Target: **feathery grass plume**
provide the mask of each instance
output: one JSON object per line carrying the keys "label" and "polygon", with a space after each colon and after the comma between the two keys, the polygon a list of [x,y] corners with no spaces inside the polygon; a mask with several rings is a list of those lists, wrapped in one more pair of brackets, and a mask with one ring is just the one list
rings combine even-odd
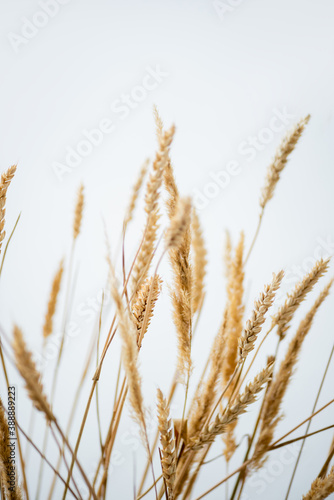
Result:
{"label": "feathery grass plume", "polygon": [[156,105],[153,105],[153,112],[155,121],[156,129],[156,135],[159,142],[163,134],[163,122],[160,115]]}
{"label": "feathery grass plume", "polygon": [[[222,381],[224,388],[232,376],[238,362],[238,348],[240,339],[243,329],[243,318],[244,312],[243,299],[244,289],[243,285],[244,279],[243,252],[244,254],[244,234],[241,232],[239,242],[236,248],[234,257],[231,261],[229,277],[227,287],[228,311],[226,351]],[[227,397],[231,394],[232,386],[226,392]]]}
{"label": "feathery grass plume", "polygon": [[78,191],[74,217],[73,228],[73,239],[76,240],[76,239],[79,235],[81,227],[82,219],[84,204],[84,186],[81,184]]}
{"label": "feathery grass plume", "polygon": [[159,296],[161,290],[162,280],[158,275],[154,275],[153,277],[147,278],[140,288],[137,294],[136,299],[132,307],[132,311],[137,329],[137,344],[140,349],[141,346],[141,342],[148,329],[152,317],[154,312],[155,304]]}
{"label": "feathery grass plume", "polygon": [[237,447],[235,435],[235,428],[237,425],[238,421],[236,419],[235,421],[228,425],[226,429],[226,431],[222,436],[223,442],[225,446],[223,452],[226,462],[230,461]]}
{"label": "feathery grass plume", "polygon": [[55,313],[57,302],[59,292],[63,273],[64,268],[63,267],[63,260],[61,260],[59,268],[54,277],[53,281],[46,314],[43,329],[43,336],[45,340],[51,334],[53,329],[53,318]]}
{"label": "feathery grass plume", "polygon": [[[189,223],[185,229],[181,243],[178,248],[170,248],[169,255],[174,277],[174,287],[171,294],[174,312],[173,317],[177,332],[178,348],[178,369],[180,380],[184,379],[184,375],[188,380],[191,369],[192,313],[192,268],[190,262],[190,251],[191,237],[190,226],[191,218],[189,218]],[[173,168],[168,154],[167,162],[164,169],[163,175],[164,185],[168,195],[166,202],[167,212],[171,222],[176,215],[179,205],[180,198],[174,175]],[[157,129],[162,125],[162,121],[157,113]]]}
{"label": "feathery grass plume", "polygon": [[8,170],[1,175],[0,184],[0,253],[1,251],[1,246],[6,234],[4,229],[5,221],[5,206],[6,202],[7,190],[14,176],[16,171],[17,165],[12,165]]}
{"label": "feathery grass plume", "polygon": [[259,299],[255,301],[253,310],[250,319],[248,320],[239,344],[239,350],[240,360],[245,360],[249,352],[253,350],[256,339],[261,330],[266,318],[266,314],[268,310],[272,305],[274,301],[275,295],[280,285],[284,275],[284,271],[280,271],[277,275],[273,273],[273,278],[271,283],[265,286],[264,290],[260,295]]}
{"label": "feathery grass plume", "polygon": [[216,436],[225,433],[228,425],[237,420],[240,415],[246,412],[249,405],[256,401],[256,397],[263,387],[271,378],[273,370],[273,363],[270,363],[255,377],[253,381],[246,385],[244,392],[236,397],[232,406],[226,408],[223,414],[217,414],[213,422],[206,425],[203,429],[199,437],[190,441],[189,448],[195,450],[202,448],[203,446],[211,443],[215,440]]}
{"label": "feathery grass plume", "polygon": [[142,382],[138,367],[138,360],[137,329],[124,307],[121,297],[117,288],[116,278],[113,269],[111,269],[111,294],[116,306],[118,321],[118,329],[120,333],[122,342],[122,362],[126,375],[129,394],[129,399],[132,410],[133,419],[137,422],[142,432],[143,442],[147,445],[146,441],[147,431],[146,433],[145,411],[142,390]]}
{"label": "feathery grass plume", "polygon": [[260,206],[263,211],[267,203],[273,196],[276,185],[280,178],[280,175],[287,163],[289,155],[292,153],[304,129],[310,118],[310,114],[299,121],[289,133],[284,137],[282,142],[278,149],[274,158],[267,171],[264,187],[262,189],[260,199]]}
{"label": "feathery grass plume", "polygon": [[273,440],[275,429],[282,416],[280,412],[281,405],[294,371],[303,342],[311,327],[315,315],[321,305],[328,295],[334,280],[332,280],[322,291],[312,307],[300,324],[298,329],[294,337],[290,343],[286,354],[275,377],[270,386],[266,399],[262,414],[262,422],[258,439],[253,454],[255,460],[252,466],[255,469],[261,468],[266,459],[266,453]]}
{"label": "feathery grass plume", "polygon": [[225,357],[225,348],[227,332],[227,310],[225,310],[222,323],[214,340],[210,354],[210,370],[206,381],[202,383],[201,388],[194,397],[191,407],[188,426],[189,426],[189,435],[192,440],[199,434],[211,411],[216,398],[217,388],[220,378]]}
{"label": "feathery grass plume", "polygon": [[185,232],[189,229],[191,217],[192,206],[190,197],[186,197],[179,200],[177,209],[174,216],[171,218],[170,225],[165,234],[165,249],[178,249],[182,243],[184,236]]}
{"label": "feathery grass plume", "polygon": [[126,227],[132,219],[135,208],[139,194],[141,189],[148,169],[149,163],[149,159],[146,159],[141,168],[137,179],[133,187],[132,193],[128,207],[126,211],[124,222],[124,226]]}
{"label": "feathery grass plume", "polygon": [[322,500],[328,497],[332,493],[334,493],[334,465],[328,475],[324,478],[316,478],[313,482],[309,491],[306,495],[303,495],[303,500]]}
{"label": "feathery grass plume", "polygon": [[160,389],[158,389],[157,394],[158,404],[157,402],[158,414],[158,424],[160,436],[161,448],[161,463],[163,476],[168,490],[168,500],[173,500],[174,497],[173,492],[173,488],[175,480],[176,462],[177,459],[176,454],[176,448],[175,439],[173,435],[173,427],[168,404]]}
{"label": "feathery grass plume", "polygon": [[192,240],[193,258],[193,280],[192,303],[192,312],[193,314],[197,312],[201,304],[204,293],[204,281],[206,272],[207,258],[207,252],[198,215],[194,207],[192,215],[192,223],[191,227],[192,235],[191,242]]}
{"label": "feathery grass plume", "polygon": [[144,280],[147,274],[152,257],[157,236],[157,232],[159,227],[158,222],[160,217],[159,212],[158,201],[160,194],[160,189],[162,182],[163,174],[168,158],[169,149],[172,142],[176,127],[172,126],[168,131],[164,133],[159,142],[159,149],[154,160],[151,173],[147,184],[145,200],[145,209],[147,216],[146,225],[141,246],[132,273],[132,280],[133,288],[136,290],[140,282]]}
{"label": "feathery grass plume", "polygon": [[295,312],[308,293],[312,290],[317,281],[324,275],[328,268],[330,259],[326,260],[321,259],[315,263],[315,264],[309,273],[305,275],[303,279],[298,283],[296,285],[293,291],[288,295],[286,300],[282,306],[281,305],[276,314],[272,318],[272,326],[278,325],[277,332],[281,339],[285,338],[286,333],[290,326],[290,322]]}
{"label": "feathery grass plume", "polygon": [[41,380],[41,375],[37,369],[31,353],[26,346],[21,329],[16,325],[14,325],[12,348],[13,348],[16,366],[24,380],[28,395],[32,402],[35,408],[45,414],[47,420],[52,421],[55,419],[45,394]]}

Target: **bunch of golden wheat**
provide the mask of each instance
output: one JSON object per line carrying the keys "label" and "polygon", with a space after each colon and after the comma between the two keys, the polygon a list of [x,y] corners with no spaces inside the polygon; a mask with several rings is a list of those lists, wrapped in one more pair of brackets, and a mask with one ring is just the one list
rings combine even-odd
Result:
{"label": "bunch of golden wheat", "polygon": [[[282,417],[282,403],[298,361],[304,340],[310,329],[315,315],[329,293],[333,280],[327,282],[296,330],[290,326],[295,312],[329,267],[329,260],[320,260],[288,294],[284,302],[275,309],[275,298],[284,278],[284,271],[277,272],[259,294],[249,318],[244,318],[245,300],[244,293],[245,267],[258,234],[266,207],[272,197],[283,170],[309,119],[301,119],[283,140],[268,170],[260,198],[260,213],[257,231],[246,255],[243,232],[234,249],[227,234],[225,257],[227,284],[227,300],[208,359],[194,394],[190,394],[190,378],[196,376],[192,361],[192,341],[204,303],[207,256],[199,218],[190,198],[180,196],[170,157],[170,150],[175,132],[174,126],[166,130],[155,108],[158,149],[153,162],[146,161],[134,186],[124,221],[122,238],[123,242],[147,175],[145,199],[146,223],[130,269],[126,271],[123,258],[122,283],[118,283],[112,260],[108,252],[108,286],[115,310],[112,322],[108,327],[98,361],[92,374],[89,367],[96,350],[92,350],[79,382],[70,417],[65,430],[60,424],[53,403],[65,342],[65,332],[59,347],[50,395],[44,390],[41,375],[19,327],[14,325],[12,336],[1,330],[1,364],[8,385],[7,363],[13,360],[23,380],[34,409],[45,415],[45,432],[42,449],[26,431],[27,422],[16,422],[18,452],[17,477],[14,486],[11,480],[12,464],[9,453],[9,412],[2,400],[0,406],[0,472],[2,499],[32,499],[21,442],[26,439],[42,460],[33,480],[38,482],[36,498],[40,498],[41,479],[47,468],[51,469],[48,499],[54,497],[56,481],[63,485],[62,499],[71,496],[77,499],[83,498],[78,482],[78,476],[88,489],[87,499],[101,500],[108,498],[109,469],[126,400],[129,404],[147,455],[140,482],[132,498],[198,499],[211,495],[221,485],[229,480],[232,487],[227,499],[240,499],[244,486],[253,472],[263,467],[271,451],[299,440],[303,443],[311,436],[334,426],[309,433],[310,421],[333,401],[318,409],[316,400],[311,414],[283,436],[277,438],[276,429]],[[144,338],[148,330],[162,286],[159,266],[164,257],[168,257],[172,271],[172,281],[169,285],[177,343],[177,360],[168,396],[157,390],[157,431],[153,442],[149,437],[142,383],[138,362],[141,349],[147,348]],[[114,396],[114,404],[108,427],[103,429],[98,418],[101,454],[93,479],[88,477],[79,458],[79,449],[92,403],[97,391],[103,364],[108,362],[107,353],[116,335],[120,337],[122,349]],[[244,458],[240,465],[199,496],[194,487],[212,445],[221,436],[222,455],[228,465],[237,448],[236,429],[240,416],[246,412],[259,399],[256,423],[250,427]],[[305,481],[305,499],[324,499],[334,492],[334,467],[330,468],[334,455],[334,442],[323,459],[319,475],[311,485]],[[53,333],[53,322],[63,278],[65,262],[61,260],[52,284],[42,333],[44,344]],[[89,374],[93,377],[91,387],[74,444],[69,443],[69,434],[82,385]],[[277,335],[277,347],[260,372],[249,380],[249,372],[268,335]],[[6,193],[17,169],[14,165],[2,175],[0,185],[0,250],[4,239]],[[72,249],[69,257],[70,277],[76,244],[81,231],[84,202],[84,188],[80,186],[74,216]],[[184,390],[183,412],[175,418],[171,413],[171,403],[178,388]],[[170,226],[163,231],[160,222],[163,189],[167,194],[165,204]],[[48,457],[48,438],[55,440],[60,449],[56,462]],[[289,342],[281,362],[275,365],[280,345]],[[295,464],[287,495],[282,494],[287,500],[302,451],[302,447]],[[68,316],[69,288],[68,283],[63,317]],[[307,428],[303,435],[291,438],[305,423]],[[1,270],[15,226],[3,252]],[[270,327],[262,333],[269,312],[272,319]],[[94,342],[99,343],[101,336],[101,309],[98,335]],[[332,356],[332,350],[322,379],[322,385]],[[126,498],[121,493],[116,498]]]}

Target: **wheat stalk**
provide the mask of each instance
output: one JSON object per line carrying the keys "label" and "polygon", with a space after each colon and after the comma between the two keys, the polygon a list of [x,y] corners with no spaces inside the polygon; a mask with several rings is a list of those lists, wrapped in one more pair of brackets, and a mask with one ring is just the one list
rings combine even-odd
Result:
{"label": "wheat stalk", "polygon": [[304,129],[310,118],[310,114],[297,123],[293,128],[284,138],[278,149],[274,158],[267,171],[264,187],[262,188],[260,200],[260,206],[263,211],[268,202],[273,196],[276,185],[280,178],[282,172],[287,163],[289,156],[294,149]]}
{"label": "wheat stalk", "polygon": [[51,334],[53,330],[53,318],[55,313],[57,302],[59,292],[63,273],[64,268],[63,267],[63,259],[60,263],[59,268],[54,277],[52,284],[51,291],[47,307],[43,329],[43,336],[46,340]]}
{"label": "wheat stalk", "polygon": [[25,385],[28,395],[36,409],[45,414],[46,418],[50,421],[54,420],[54,416],[52,412],[43,388],[41,381],[41,375],[37,369],[31,353],[28,349],[25,343],[21,329],[16,325],[14,325],[13,336],[13,341],[12,345],[17,369],[25,381]]}
{"label": "wheat stalk", "polygon": [[217,435],[223,434],[226,430],[227,426],[236,420],[242,414],[246,412],[249,405],[256,401],[256,397],[266,383],[271,379],[273,368],[273,363],[270,363],[255,377],[253,381],[246,385],[244,392],[235,398],[235,402],[231,407],[227,407],[223,414],[217,414],[213,422],[206,425],[198,438],[190,441],[188,448],[194,450],[200,449],[205,445],[212,443],[215,439]]}
{"label": "wheat stalk", "polygon": [[328,497],[332,493],[334,493],[334,465],[328,475],[324,478],[316,478],[313,482],[309,491],[306,495],[303,496],[303,500],[322,500]]}
{"label": "wheat stalk", "polygon": [[193,279],[192,302],[192,310],[193,314],[197,312],[202,302],[204,294],[204,281],[206,272],[207,260],[207,252],[198,215],[194,207],[192,215],[192,222],[191,229],[192,235],[191,239],[193,252]]}
{"label": "wheat stalk", "polygon": [[75,208],[73,226],[73,237],[74,241],[76,240],[80,233],[84,204],[84,186],[81,184],[78,191],[77,195],[77,199]]}
{"label": "wheat stalk", "polygon": [[6,202],[7,190],[14,176],[16,171],[17,165],[12,165],[8,170],[1,175],[0,184],[0,253],[1,251],[1,246],[6,234],[4,229],[5,221],[5,206]]}
{"label": "wheat stalk", "polygon": [[295,312],[307,295],[313,288],[320,278],[320,277],[324,275],[328,268],[329,263],[329,259],[327,260],[320,259],[315,264],[309,273],[305,275],[303,279],[297,284],[291,294],[288,294],[287,298],[282,306],[281,305],[276,314],[272,318],[272,327],[277,326],[277,333],[282,340],[285,337],[286,333],[290,326],[290,322]]}
{"label": "wheat stalk", "polygon": [[160,194],[160,189],[162,182],[164,170],[168,160],[168,154],[170,146],[172,142],[176,127],[172,126],[169,130],[164,133],[159,142],[159,148],[152,166],[152,171],[149,177],[146,189],[145,204],[145,210],[147,215],[147,219],[143,239],[132,273],[132,286],[135,291],[141,283],[146,277],[152,257],[155,243],[157,238],[157,233],[159,226],[158,222],[160,217],[159,212],[158,201]]}
{"label": "wheat stalk", "polygon": [[173,249],[177,250],[181,245],[185,235],[186,231],[189,229],[191,217],[191,211],[192,207],[190,198],[184,198],[179,200],[177,209],[175,213],[170,222],[170,225],[165,234],[165,246],[166,250]]}
{"label": "wheat stalk", "polygon": [[148,169],[149,163],[149,159],[146,159],[141,168],[137,179],[133,187],[133,188],[129,204],[126,213],[124,221],[125,228],[129,223],[132,220],[138,197],[141,189]]}
{"label": "wheat stalk", "polygon": [[225,311],[222,323],[214,340],[210,355],[210,369],[206,382],[201,381],[202,385],[202,389],[196,394],[191,406],[191,411],[188,424],[189,428],[189,435],[192,440],[198,435],[207,419],[208,418],[216,397],[218,383],[222,372],[222,368],[225,360],[225,349],[227,337],[227,311]]}
{"label": "wheat stalk", "polygon": [[157,392],[158,424],[160,434],[161,450],[161,462],[163,475],[168,491],[168,500],[173,500],[174,497],[173,492],[173,488],[175,480],[176,462],[176,448],[175,439],[173,435],[173,428],[168,404],[160,389],[158,389]]}
{"label": "wheat stalk", "polygon": [[[235,251],[235,255],[231,262],[227,287],[228,309],[226,352],[222,382],[225,387],[235,370],[238,360],[238,347],[243,328],[243,316],[244,312],[243,299],[244,288],[243,290],[244,272],[243,264],[244,242],[244,234],[241,233],[240,239]],[[232,387],[230,387],[225,396],[227,396],[231,393]]]}
{"label": "wheat stalk", "polygon": [[298,329],[294,337],[290,343],[286,354],[275,377],[270,386],[266,399],[262,415],[262,423],[259,436],[254,451],[254,457],[253,468],[258,468],[262,466],[265,460],[265,454],[273,440],[275,430],[278,423],[281,419],[280,408],[285,395],[301,350],[303,342],[311,327],[316,313],[328,295],[333,282],[333,279],[322,291],[312,307],[300,324]]}
{"label": "wheat stalk", "polygon": [[147,331],[154,312],[155,304],[159,296],[161,289],[162,279],[157,275],[152,276],[154,277],[147,278],[140,288],[137,294],[136,299],[132,307],[132,311],[137,329],[137,344],[140,349],[142,340]]}
{"label": "wheat stalk", "polygon": [[271,283],[265,286],[264,290],[260,295],[259,299],[255,301],[251,317],[247,322],[241,339],[239,345],[239,352],[240,360],[244,361],[249,353],[254,349],[255,342],[261,330],[266,318],[266,314],[268,310],[272,305],[277,291],[285,273],[281,270],[277,275],[273,273],[273,278]]}

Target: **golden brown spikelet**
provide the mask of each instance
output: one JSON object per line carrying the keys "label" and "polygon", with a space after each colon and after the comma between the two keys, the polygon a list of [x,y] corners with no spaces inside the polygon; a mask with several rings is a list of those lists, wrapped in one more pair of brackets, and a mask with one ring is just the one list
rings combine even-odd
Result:
{"label": "golden brown spikelet", "polygon": [[160,192],[159,192],[161,185],[164,173],[165,168],[168,160],[169,154],[169,149],[171,145],[174,135],[175,131],[175,127],[173,125],[168,131],[164,132],[159,142],[159,149],[154,160],[153,165],[152,171],[150,175],[147,187],[145,202],[146,202],[145,207],[146,213],[150,214],[157,209],[157,203],[159,196]]}
{"label": "golden brown spikelet", "polygon": [[[222,381],[224,387],[228,383],[238,363],[238,348],[240,339],[243,329],[243,318],[244,312],[243,299],[244,289],[243,285],[244,279],[244,264],[243,260],[244,248],[244,234],[241,233],[239,241],[235,251],[235,255],[231,262],[227,290],[228,308],[227,335],[223,377]],[[231,394],[232,386],[226,392],[227,397]]]}
{"label": "golden brown spikelet", "polygon": [[272,318],[272,326],[278,325],[277,333],[283,340],[290,325],[290,322],[295,312],[308,293],[312,290],[314,286],[320,278],[327,271],[329,263],[329,259],[327,260],[319,259],[309,273],[305,275],[303,279],[296,285],[294,289],[287,297],[285,303],[281,306],[276,314]]}
{"label": "golden brown spikelet", "polygon": [[43,336],[45,340],[52,333],[53,329],[53,318],[55,313],[57,302],[59,292],[63,273],[64,268],[63,267],[63,261],[62,259],[58,270],[54,277],[53,281],[46,314],[43,329]]}
{"label": "golden brown spikelet", "polygon": [[80,185],[77,196],[77,198],[74,217],[73,228],[73,239],[76,240],[80,233],[84,204],[84,186]]}
{"label": "golden brown spikelet", "polygon": [[220,378],[225,357],[225,349],[227,330],[227,311],[225,310],[222,323],[214,340],[210,355],[210,368],[208,376],[205,382],[202,381],[201,388],[195,396],[191,406],[191,410],[188,425],[190,438],[193,439],[198,435],[207,419],[209,416],[216,398],[217,388]]}
{"label": "golden brown spikelet", "polygon": [[[178,372],[180,380],[184,381],[189,376],[191,368],[191,352],[192,330],[192,269],[190,261],[190,247],[191,241],[190,218],[189,223],[184,231],[182,241],[178,249],[170,247],[169,254],[174,277],[174,286],[171,295],[173,306],[173,317],[177,332],[178,350]],[[172,164],[168,152],[167,161],[163,173],[163,177],[165,188],[168,194],[166,202],[167,212],[171,222],[176,215],[178,209],[180,198],[174,175]],[[158,130],[162,125],[162,120],[158,118]]]}
{"label": "golden brown spikelet", "polygon": [[230,461],[237,447],[235,435],[235,428],[237,424],[237,420],[235,420],[235,421],[228,425],[226,429],[226,431],[222,436],[223,442],[225,446],[223,451],[225,458],[226,462]]}
{"label": "golden brown spikelet", "polygon": [[173,500],[174,497],[173,492],[173,488],[175,480],[176,464],[176,450],[175,439],[173,435],[173,427],[168,404],[159,388],[157,391],[157,396],[158,404],[157,402],[158,416],[158,426],[160,435],[161,449],[161,463],[163,476],[168,492],[168,500]]}
{"label": "golden brown spikelet", "polygon": [[224,274],[227,279],[229,278],[230,268],[231,270],[232,252],[232,244],[230,232],[227,229],[225,232],[225,238],[224,253],[223,257],[224,263]]}
{"label": "golden brown spikelet", "polygon": [[154,312],[155,304],[159,296],[161,290],[162,280],[158,275],[146,279],[144,283],[141,286],[137,294],[135,302],[132,307],[132,312],[134,317],[137,330],[137,344],[140,349],[142,340],[147,331]]}
{"label": "golden brown spikelet", "polygon": [[125,228],[128,224],[132,220],[138,197],[146,175],[148,168],[149,163],[149,159],[146,159],[141,168],[137,179],[133,187],[132,193],[125,217],[124,222]]}
{"label": "golden brown spikelet", "polygon": [[159,148],[152,166],[152,170],[147,184],[145,200],[145,210],[147,214],[147,220],[142,242],[132,273],[132,287],[134,292],[147,275],[153,254],[157,237],[157,233],[159,226],[158,222],[160,217],[159,212],[158,201],[160,194],[160,189],[162,182],[163,174],[168,158],[168,154],[175,130],[174,125],[168,131],[164,133],[159,142]]}
{"label": "golden brown spikelet", "polygon": [[334,465],[328,475],[324,478],[316,478],[313,482],[309,491],[306,495],[303,495],[303,500],[322,500],[328,497],[332,493],[334,493]]}
{"label": "golden brown spikelet", "polygon": [[240,415],[246,412],[249,405],[256,401],[256,397],[266,383],[271,379],[273,368],[273,364],[269,364],[246,386],[244,392],[235,398],[234,403],[231,407],[227,407],[223,414],[217,414],[213,422],[206,424],[200,435],[189,443],[189,448],[195,450],[202,448],[204,445],[212,443],[215,439],[217,435],[223,434],[226,430],[228,425],[235,421]]}
{"label": "golden brown spikelet", "polygon": [[200,223],[198,215],[194,207],[192,215],[192,224],[191,228],[192,232],[192,239],[191,237],[193,253],[193,279],[192,302],[192,312],[193,314],[197,312],[202,302],[204,294],[204,281],[206,272],[207,258],[207,253]]}
{"label": "golden brown spikelet", "polygon": [[188,196],[188,198],[179,199],[177,210],[175,214],[171,220],[170,225],[166,232],[165,237],[165,249],[178,249],[182,243],[184,236],[185,232],[189,229],[191,218],[191,211],[192,207],[191,200]]}
{"label": "golden brown spikelet", "polygon": [[126,374],[129,396],[129,401],[131,406],[133,418],[138,424],[141,430],[143,441],[146,447],[146,427],[144,402],[142,392],[142,382],[138,366],[137,330],[127,311],[124,307],[122,300],[117,288],[116,279],[114,275],[113,269],[111,269],[111,294],[116,306],[118,321],[118,328],[122,342],[122,363]]}
{"label": "golden brown spikelet", "polygon": [[1,175],[0,184],[0,253],[1,251],[1,246],[6,234],[4,230],[5,220],[5,206],[6,202],[7,190],[15,174],[17,166],[13,165],[5,172]]}
{"label": "golden brown spikelet", "polygon": [[284,275],[284,271],[280,271],[277,275],[273,273],[273,278],[271,283],[265,286],[264,290],[260,295],[259,299],[256,300],[254,304],[254,308],[250,319],[248,320],[239,344],[239,354],[241,360],[245,360],[249,352],[254,349],[254,345],[258,335],[266,318],[266,314],[268,310],[272,305],[274,301],[275,295],[279,287]]}
{"label": "golden brown spikelet", "polygon": [[16,366],[24,380],[28,395],[37,410],[43,412],[48,420],[52,421],[54,418],[51,408],[47,400],[41,381],[41,375],[37,369],[31,353],[28,349],[25,343],[22,332],[19,327],[15,325],[13,333],[13,348]]}
{"label": "golden brown spikelet", "polygon": [[280,410],[283,399],[294,371],[303,342],[311,327],[315,315],[321,305],[328,295],[333,282],[333,279],[322,291],[312,307],[300,324],[298,329],[294,337],[290,343],[286,354],[275,377],[270,386],[265,402],[262,414],[262,422],[259,436],[254,451],[254,457],[253,468],[260,468],[266,459],[266,453],[273,440],[275,428],[282,417]]}
{"label": "golden brown spikelet", "polygon": [[156,134],[158,141],[160,140],[163,134],[163,123],[160,115],[156,105],[154,105],[153,108],[153,112],[155,121],[156,129]]}
{"label": "golden brown spikelet", "polygon": [[268,202],[273,196],[276,185],[279,180],[280,175],[287,163],[289,155],[292,153],[304,129],[310,118],[310,114],[297,123],[294,127],[284,138],[276,153],[274,158],[267,171],[264,188],[262,188],[260,200],[260,206],[263,211]]}

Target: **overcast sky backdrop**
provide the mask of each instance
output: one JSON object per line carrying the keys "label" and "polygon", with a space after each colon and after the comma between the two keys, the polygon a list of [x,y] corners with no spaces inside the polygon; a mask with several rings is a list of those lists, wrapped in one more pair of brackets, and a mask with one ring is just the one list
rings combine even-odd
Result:
{"label": "overcast sky backdrop", "polygon": [[[83,181],[86,195],[83,229],[77,244],[75,266],[77,289],[72,306],[73,334],[66,348],[55,405],[57,415],[65,423],[93,329],[102,289],[106,283],[104,219],[114,256],[117,251],[124,210],[139,168],[146,157],[153,158],[156,144],[152,106],[156,103],[166,126],[177,125],[172,157],[181,193],[193,196],[200,215],[209,252],[206,305],[194,344],[194,358],[198,376],[222,316],[225,298],[222,256],[225,230],[230,229],[234,244],[243,228],[248,246],[255,230],[259,210],[258,199],[267,166],[284,132],[309,112],[312,117],[266,211],[260,236],[246,270],[246,315],[272,272],[284,267],[287,277],[283,290],[288,291],[319,257],[334,254],[333,198],[334,4],[329,0],[255,0],[215,2],[208,0],[159,1],[69,0],[1,0],[0,162],[1,172],[17,161],[18,171],[8,193],[5,225],[9,234],[19,213],[23,212],[7,256],[0,284],[1,325],[10,336],[14,321],[20,325],[37,357],[41,352],[41,331],[52,277],[62,256],[68,257],[71,243],[73,210],[77,188]],[[303,350],[302,358],[284,405],[287,420],[279,426],[279,436],[309,415],[333,339],[333,296],[322,308]],[[166,391],[174,369],[175,337],[170,317],[167,282],[141,356],[146,403],[153,409],[157,385]],[[114,498],[132,498],[133,467],[139,475],[143,453],[138,448],[137,427],[129,420],[123,420],[108,494]],[[285,455],[274,453],[262,477],[257,476],[246,485],[244,498],[281,500],[286,490],[295,449]],[[308,441],[291,498],[300,498],[321,468],[332,436],[330,431]],[[109,353],[101,383],[103,424],[108,424],[119,353],[118,341]],[[93,408],[79,455],[92,476],[99,451]],[[195,491],[200,494],[225,474],[223,460],[216,460],[201,474]],[[18,418],[27,429],[30,409],[18,374],[11,370],[11,381],[19,387]],[[140,238],[144,218],[138,214],[125,243],[128,263]],[[312,425],[313,430],[332,423],[334,408],[328,408]],[[320,398],[319,406],[332,398],[333,365]],[[31,451],[30,471],[33,490],[39,458]],[[52,352],[44,371],[48,387],[55,359]],[[81,399],[72,439],[74,443],[86,396]],[[241,420],[239,437],[248,432],[251,415]],[[41,418],[33,436],[41,445],[43,428]],[[180,392],[172,410],[180,418],[182,396]],[[297,315],[295,327],[311,303],[315,293]],[[61,307],[57,316],[55,340],[61,328]],[[224,487],[207,498],[223,498]],[[274,350],[275,337],[267,343],[267,352]],[[56,449],[50,447],[49,456],[56,461]],[[222,451],[219,439],[212,455]],[[105,331],[110,317],[106,303]],[[239,451],[236,464],[245,451]],[[45,481],[42,492],[49,491]]]}

